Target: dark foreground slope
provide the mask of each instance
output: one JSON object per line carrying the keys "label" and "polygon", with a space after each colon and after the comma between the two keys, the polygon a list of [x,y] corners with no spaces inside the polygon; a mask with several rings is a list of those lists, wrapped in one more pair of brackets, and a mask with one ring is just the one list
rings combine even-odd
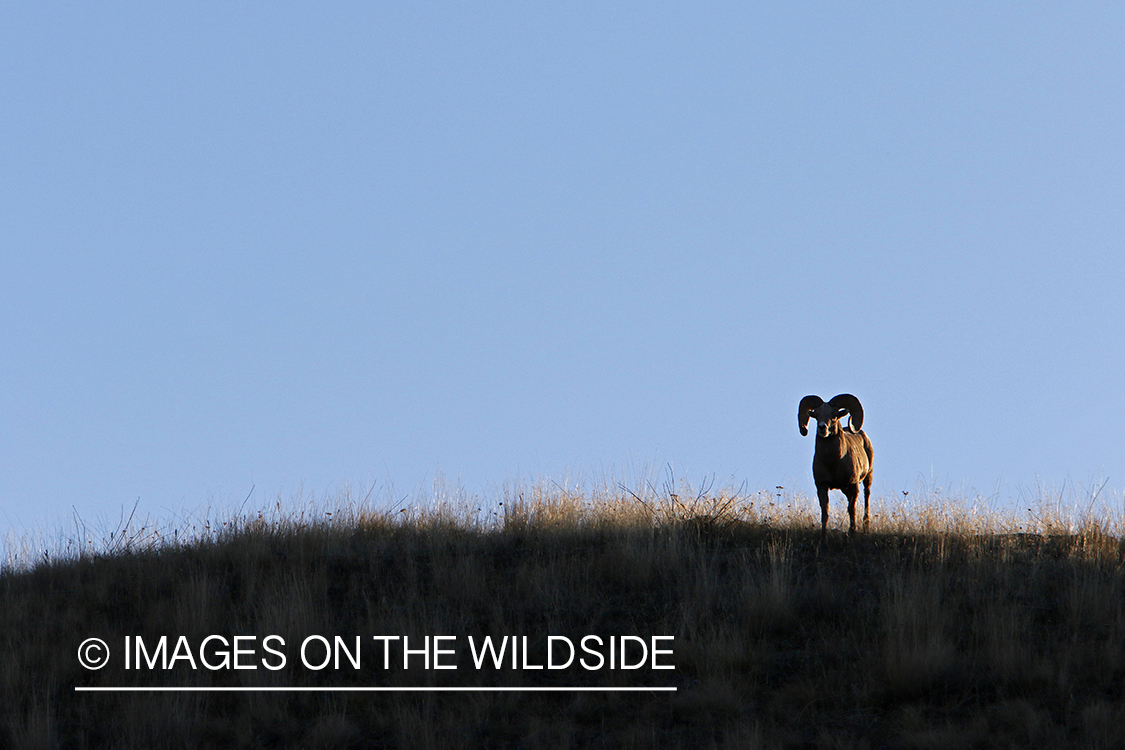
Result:
{"label": "dark foreground slope", "polygon": [[[1125,747],[1125,617],[1121,542],[1097,533],[1052,537],[876,534],[818,545],[815,532],[698,520],[657,526],[523,527],[491,532],[440,524],[375,524],[346,529],[279,529],[259,525],[198,546],[61,563],[0,575],[0,746],[85,748],[680,747]],[[75,692],[76,687],[676,687],[677,692]],[[641,660],[640,639],[673,652],[634,669],[608,669],[609,647],[601,648],[602,668],[541,669],[549,637],[628,637],[627,664]],[[467,639],[527,637],[529,653],[477,669]],[[91,636],[103,639],[111,652],[109,665],[93,672],[78,665],[78,645]],[[301,662],[301,643],[314,634],[358,650],[359,669],[344,654],[323,668],[324,642],[312,638]],[[125,637],[145,643],[142,669],[124,669]],[[422,639],[439,635],[443,652],[426,670]],[[409,636],[409,669],[402,669],[401,642],[373,637]],[[239,670],[222,658],[239,646]],[[565,662],[565,643],[556,640],[555,663]]]}

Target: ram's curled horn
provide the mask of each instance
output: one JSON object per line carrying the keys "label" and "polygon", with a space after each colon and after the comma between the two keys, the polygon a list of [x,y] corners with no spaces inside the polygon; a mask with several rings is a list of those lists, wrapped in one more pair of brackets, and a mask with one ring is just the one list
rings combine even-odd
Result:
{"label": "ram's curled horn", "polygon": [[813,395],[807,395],[799,402],[798,417],[798,425],[802,436],[807,436],[808,432],[807,427],[808,422],[811,417],[811,412],[821,406],[824,402],[819,396]]}
{"label": "ram's curled horn", "polygon": [[849,430],[854,433],[861,431],[863,420],[863,409],[858,399],[853,394],[839,394],[831,399],[828,403],[834,407],[846,409],[850,416],[849,426]]}

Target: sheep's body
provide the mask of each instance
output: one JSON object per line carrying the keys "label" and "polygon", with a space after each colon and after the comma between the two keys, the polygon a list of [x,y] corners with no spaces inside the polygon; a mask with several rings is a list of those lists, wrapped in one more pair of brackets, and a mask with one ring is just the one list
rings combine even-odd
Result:
{"label": "sheep's body", "polygon": [[[850,523],[848,535],[854,535],[856,528],[855,512],[860,483],[864,485],[864,531],[868,529],[870,488],[872,480],[873,451],[870,440],[861,429],[863,414],[859,400],[849,394],[841,394],[826,403],[816,396],[806,396],[799,405],[798,422],[802,435],[807,434],[807,423],[810,418],[817,418],[817,433],[813,463],[813,474],[821,509],[822,529],[822,540],[826,540],[826,531],[828,516],[829,490],[840,489],[847,498]],[[840,424],[840,419],[846,414],[850,415],[848,428]]]}
{"label": "sheep's body", "polygon": [[872,445],[866,434],[861,431],[854,434],[839,430],[835,435],[824,437],[817,436],[813,465],[813,472],[822,513],[822,538],[826,538],[826,527],[828,516],[829,491],[833,489],[841,490],[848,500],[849,534],[854,534],[856,530],[856,506],[860,482],[864,487],[864,511],[863,524],[866,532],[869,522],[869,501],[872,476]]}

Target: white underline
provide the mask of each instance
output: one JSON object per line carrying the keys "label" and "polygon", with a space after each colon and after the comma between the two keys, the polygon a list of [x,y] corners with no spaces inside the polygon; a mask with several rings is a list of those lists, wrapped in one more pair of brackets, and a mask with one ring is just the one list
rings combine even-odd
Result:
{"label": "white underline", "polygon": [[81,687],[75,686],[74,692],[673,692],[677,691],[677,687],[420,687],[221,687]]}

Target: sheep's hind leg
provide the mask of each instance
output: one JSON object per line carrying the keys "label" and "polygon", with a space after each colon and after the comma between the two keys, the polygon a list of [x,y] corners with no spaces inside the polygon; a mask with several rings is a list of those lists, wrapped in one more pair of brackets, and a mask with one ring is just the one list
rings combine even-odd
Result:
{"label": "sheep's hind leg", "polygon": [[864,481],[864,498],[865,502],[864,511],[864,532],[866,533],[869,528],[869,500],[872,480],[870,472]]}

